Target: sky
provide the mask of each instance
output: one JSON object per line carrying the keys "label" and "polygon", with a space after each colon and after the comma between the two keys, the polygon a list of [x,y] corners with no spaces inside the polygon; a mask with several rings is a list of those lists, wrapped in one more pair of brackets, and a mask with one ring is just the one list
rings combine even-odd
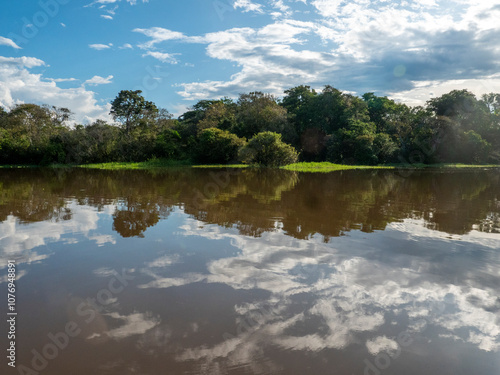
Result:
{"label": "sky", "polygon": [[21,0],[2,2],[0,17],[0,106],[8,108],[21,103],[48,104],[71,109],[76,122],[85,124],[100,119],[109,120],[110,103],[121,90],[142,90],[144,97],[177,116],[201,99],[237,98],[240,93],[262,91],[282,97],[286,89],[305,84],[319,90],[326,85],[357,95],[372,92],[411,105],[422,105],[429,99],[456,89],[468,89],[477,95],[500,91],[500,0],[409,0],[401,1],[379,0],[189,0],[178,1],[145,0]]}

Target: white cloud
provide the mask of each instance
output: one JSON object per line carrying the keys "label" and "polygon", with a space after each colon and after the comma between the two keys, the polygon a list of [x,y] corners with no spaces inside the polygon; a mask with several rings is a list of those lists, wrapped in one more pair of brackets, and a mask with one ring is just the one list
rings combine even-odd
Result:
{"label": "white cloud", "polygon": [[[95,0],[95,1],[85,6],[85,7],[89,7],[98,4],[100,4],[100,7],[106,6],[106,5],[118,3],[122,1],[123,0]],[[127,3],[131,5],[135,5],[137,4],[137,0],[126,0]],[[148,0],[142,0],[142,3],[147,3],[150,1]]]}
{"label": "white cloud", "polygon": [[315,7],[320,14],[325,17],[332,17],[337,15],[338,13],[338,9],[340,5],[344,0],[314,0],[311,4]]}
{"label": "white cloud", "polygon": [[[135,5],[137,4],[137,0],[125,0],[131,5]],[[142,3],[147,3],[150,1],[148,0],[142,0]]]}
{"label": "white cloud", "polygon": [[126,43],[122,46],[117,48],[122,49],[133,49],[133,46],[131,44],[127,43]]}
{"label": "white cloud", "polygon": [[150,37],[151,41],[144,43],[144,48],[150,48],[158,43],[170,40],[180,40],[190,43],[197,43],[206,44],[207,55],[212,58],[222,60],[229,60],[241,67],[241,71],[232,76],[230,81],[207,81],[182,84],[183,90],[178,93],[185,98],[192,100],[210,97],[235,96],[251,87],[254,90],[263,90],[278,95],[282,94],[283,88],[323,79],[336,70],[336,66],[334,56],[328,53],[303,49],[299,50],[292,48],[293,44],[302,45],[303,41],[299,36],[310,34],[314,31],[314,23],[285,20],[255,30],[250,28],[238,28],[206,34],[202,36],[189,36],[162,28],[141,29],[140,32]]}
{"label": "white cloud", "polygon": [[178,62],[176,58],[175,59],[174,54],[163,53],[155,51],[149,51],[142,55],[143,57],[148,56],[154,57],[164,63],[177,64]]}
{"label": "white cloud", "polygon": [[[497,21],[500,14],[500,8],[484,2],[454,1],[455,7],[431,0],[425,1],[412,0],[399,3],[380,0],[368,1],[317,0],[304,4],[319,13],[314,21],[305,22],[289,19],[274,22],[259,28],[237,28],[195,36],[157,27],[149,29],[134,29],[151,38],[140,47],[150,50],[158,44],[174,40],[186,43],[198,43],[206,45],[206,53],[210,58],[232,62],[240,70],[223,80],[201,79],[180,84],[183,89],[178,92],[185,99],[196,100],[229,95],[233,97],[248,90],[264,90],[280,96],[286,88],[305,83],[317,88],[331,83],[340,89],[358,94],[371,91],[400,98],[409,92],[405,102],[422,104],[422,100],[414,100],[413,89],[420,96],[419,84],[426,82],[443,82],[442,87],[452,86],[451,80],[463,80],[475,87],[481,82],[490,81],[494,90],[498,86],[490,79],[500,68],[500,47],[494,42],[500,34],[500,25]],[[284,1],[272,0],[265,6],[257,2],[237,1],[234,6],[248,11],[265,12],[276,17],[293,14]]]}
{"label": "white cloud", "polygon": [[137,28],[132,31],[135,32],[141,33],[151,38],[151,41],[140,45],[139,47],[144,48],[150,48],[159,43],[170,40],[180,40],[186,38],[183,33],[177,32],[162,28],[158,27],[154,27],[149,29],[145,29]]}
{"label": "white cloud", "polygon": [[110,104],[100,105],[95,97],[96,93],[86,90],[84,86],[73,88],[63,89],[57,86],[57,79],[46,79],[40,74],[30,72],[30,69],[46,65],[43,61],[35,58],[29,57],[9,58],[0,56],[0,100],[0,106],[9,108],[16,104],[27,103],[49,104],[61,107],[66,107],[75,113],[75,121],[82,123],[91,122],[97,119],[111,120],[109,113]]}
{"label": "white cloud", "polygon": [[0,56],[0,65],[9,66],[13,67],[16,66],[22,68],[24,67],[29,68],[43,66],[46,64],[41,60],[36,58],[30,57],[17,57],[19,58],[11,57],[6,57]]}
{"label": "white cloud", "polygon": [[112,47],[112,46],[111,42],[110,44],[89,44],[89,47],[96,50],[103,50],[108,49]]}
{"label": "white cloud", "polygon": [[470,79],[439,81],[425,81],[421,82],[415,81],[413,83],[414,88],[408,90],[397,92],[388,92],[387,95],[393,99],[407,104],[413,106],[424,105],[426,101],[434,97],[438,97],[453,90],[458,90],[467,89],[479,97],[484,94],[500,92],[500,74],[495,74],[493,75],[475,79]]}
{"label": "white cloud", "polygon": [[121,1],[119,0],[97,0],[93,2],[92,3],[87,5],[86,7],[91,6],[97,4],[111,4]]}
{"label": "white cloud", "polygon": [[284,4],[283,0],[272,0],[272,6],[278,9],[282,12],[288,12],[290,11],[290,7]]}
{"label": "white cloud", "polygon": [[[100,17],[109,20],[113,20],[119,7],[119,3],[123,0],[96,0],[91,3],[84,6],[85,7],[94,7],[101,11],[105,13],[100,15]],[[138,1],[136,0],[126,0],[125,2],[131,5],[136,5]],[[142,3],[148,3],[148,0],[142,0]]]}
{"label": "white cloud", "polygon": [[11,39],[0,36],[0,46],[2,45],[9,46],[16,49],[21,49],[21,47],[20,47],[13,41]]}
{"label": "white cloud", "polygon": [[57,82],[55,83],[66,82],[70,82],[77,81],[77,79],[73,78],[59,78],[55,79],[47,79],[50,81]]}
{"label": "white cloud", "polygon": [[242,8],[243,12],[250,12],[263,13],[263,7],[261,4],[253,3],[252,0],[236,0],[233,5],[234,9]]}
{"label": "white cloud", "polygon": [[109,76],[105,78],[97,75],[84,82],[84,86],[86,84],[95,86],[97,85],[108,84],[112,83],[113,75],[109,75]]}

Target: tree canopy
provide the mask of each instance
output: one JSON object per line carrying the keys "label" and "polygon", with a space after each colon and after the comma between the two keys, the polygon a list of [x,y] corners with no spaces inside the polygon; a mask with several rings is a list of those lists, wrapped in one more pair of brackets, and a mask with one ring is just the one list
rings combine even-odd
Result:
{"label": "tree canopy", "polygon": [[121,90],[118,95],[111,103],[111,109],[110,113],[114,119],[122,123],[125,127],[127,132],[130,132],[133,125],[137,125],[141,119],[153,117],[158,113],[158,109],[154,103],[150,101],[146,101],[141,94],[143,92],[140,90],[133,91],[129,90]]}
{"label": "tree canopy", "polygon": [[70,124],[72,114],[69,109],[28,103],[0,109],[0,164],[88,163],[122,161],[143,161],[153,158],[188,160],[199,163],[217,163],[244,162],[265,165],[278,165],[296,160],[309,161],[328,161],[350,164],[421,163],[454,162],[473,163],[500,163],[500,94],[491,93],[478,97],[468,90],[456,90],[428,100],[424,106],[411,107],[371,92],[358,96],[327,86],[318,92],[306,84],[285,90],[283,98],[258,91],[240,94],[236,100],[225,98],[200,100],[176,119],[166,110],[145,99],[141,91],[122,90],[111,103],[111,115],[117,123],[109,123],[99,120],[87,125]]}

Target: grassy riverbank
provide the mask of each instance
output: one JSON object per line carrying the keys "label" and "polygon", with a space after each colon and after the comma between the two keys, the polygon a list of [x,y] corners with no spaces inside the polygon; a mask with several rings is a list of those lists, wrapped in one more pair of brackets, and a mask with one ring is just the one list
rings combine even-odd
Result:
{"label": "grassy riverbank", "polygon": [[327,162],[304,162],[288,165],[281,168],[283,169],[301,172],[323,173],[341,170],[364,169],[458,169],[493,168],[500,168],[500,165],[479,165],[457,164],[397,164],[373,166],[349,165],[334,164]]}
{"label": "grassy riverbank", "polygon": [[324,172],[331,172],[341,170],[364,169],[395,169],[395,166],[365,166],[349,165],[335,164],[328,162],[302,162],[288,165],[280,168],[287,170],[302,172],[311,172],[315,173]]}
{"label": "grassy riverbank", "polygon": [[[466,169],[489,168],[500,168],[500,165],[480,165],[458,164],[399,164],[372,166],[354,165],[345,165],[326,162],[300,162],[281,167],[281,169],[300,172],[321,173],[332,172],[342,170],[367,169]],[[247,168],[256,166],[244,164],[212,165],[193,165],[189,160],[177,161],[159,159],[156,159],[144,162],[117,162],[79,165],[59,164],[54,164],[47,167],[53,168],[69,168],[74,167],[90,169],[109,170],[141,170],[171,168],[197,168],[201,169],[208,168]],[[32,165],[0,165],[0,168],[35,168],[40,166]]]}
{"label": "grassy riverbank", "polygon": [[127,170],[148,169],[165,168],[186,167],[190,167],[193,165],[188,161],[180,160],[182,161],[159,159],[155,159],[150,161],[142,162],[119,162],[103,163],[91,164],[75,165],[75,167],[91,169],[112,170]]}

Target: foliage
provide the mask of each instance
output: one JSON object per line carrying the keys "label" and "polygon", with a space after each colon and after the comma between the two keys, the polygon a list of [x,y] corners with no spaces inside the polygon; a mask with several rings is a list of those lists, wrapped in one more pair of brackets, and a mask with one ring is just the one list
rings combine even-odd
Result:
{"label": "foliage", "polygon": [[121,90],[118,95],[111,103],[111,109],[110,113],[114,119],[121,122],[125,127],[128,134],[134,126],[138,126],[140,123],[152,118],[158,113],[158,109],[154,103],[145,100],[143,96],[139,94],[143,92],[140,90],[133,91],[129,90]]}
{"label": "foliage", "polygon": [[250,92],[252,93],[240,95],[237,105],[237,124],[233,127],[232,131],[240,137],[244,137],[249,139],[258,133],[266,131],[277,132],[289,138],[293,138],[293,133],[287,118],[287,111],[278,104],[277,100],[274,96],[260,92]]}
{"label": "foliage", "polygon": [[[72,115],[69,109],[28,103],[0,109],[0,164],[28,165],[61,163],[74,164],[117,162],[139,163],[156,158],[164,160],[188,160],[206,164],[224,164],[232,162],[239,156],[249,163],[264,165],[279,165],[294,160],[306,161],[372,165],[394,163],[418,165],[441,163],[500,163],[500,94],[490,93],[479,98],[467,90],[454,90],[441,96],[430,99],[425,106],[411,107],[388,98],[367,93],[359,97],[341,91],[331,86],[325,86],[320,93],[308,86],[302,85],[286,90],[281,101],[273,95],[260,92],[242,93],[236,101],[228,98],[200,101],[178,118],[143,97],[141,91],[122,90],[111,103],[111,114],[121,127],[99,120],[87,125],[70,124]],[[243,138],[252,139],[246,146]]]}
{"label": "foliage", "polygon": [[280,134],[273,132],[262,132],[255,135],[242,150],[240,154],[241,160],[246,163],[256,164],[264,166],[281,166],[297,162],[298,158],[298,153],[292,146],[282,142]]}
{"label": "foliage", "polygon": [[246,144],[245,140],[229,132],[215,128],[209,128],[201,131],[198,140],[196,155],[196,159],[198,162],[210,164],[225,164],[233,162],[237,160],[239,150]]}
{"label": "foliage", "polygon": [[178,131],[171,129],[167,129],[159,134],[156,140],[155,149],[155,154],[157,157],[171,159],[182,159],[181,142],[181,137]]}

